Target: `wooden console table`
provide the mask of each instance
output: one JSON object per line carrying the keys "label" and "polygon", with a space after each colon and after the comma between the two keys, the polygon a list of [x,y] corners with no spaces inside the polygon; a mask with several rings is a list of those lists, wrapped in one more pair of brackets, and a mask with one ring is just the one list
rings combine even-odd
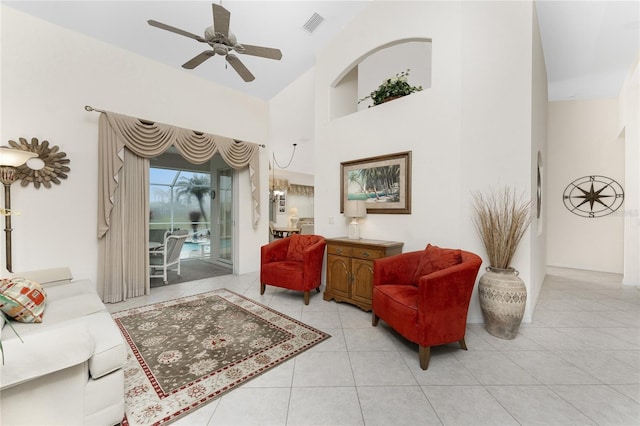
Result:
{"label": "wooden console table", "polygon": [[326,240],[327,248],[326,287],[323,297],[326,301],[333,299],[339,302],[345,302],[353,304],[366,311],[371,311],[372,296],[373,260],[401,253],[403,242],[359,239],[334,238]]}

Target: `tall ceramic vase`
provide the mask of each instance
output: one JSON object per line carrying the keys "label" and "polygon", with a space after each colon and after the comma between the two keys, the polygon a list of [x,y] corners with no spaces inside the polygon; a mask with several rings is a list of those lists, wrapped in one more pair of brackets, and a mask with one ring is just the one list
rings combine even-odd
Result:
{"label": "tall ceramic vase", "polygon": [[488,267],[480,279],[478,288],[480,304],[484,319],[486,329],[490,334],[499,338],[510,340],[515,338],[524,315],[527,297],[527,291],[523,280],[519,278],[517,271],[512,268],[504,269]]}

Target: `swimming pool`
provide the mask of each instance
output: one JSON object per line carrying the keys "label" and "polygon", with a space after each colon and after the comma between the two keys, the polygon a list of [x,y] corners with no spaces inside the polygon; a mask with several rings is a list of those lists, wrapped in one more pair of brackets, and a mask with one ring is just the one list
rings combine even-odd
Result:
{"label": "swimming pool", "polygon": [[192,242],[185,242],[182,248],[181,253],[181,259],[195,258],[199,258],[208,257],[210,252],[210,243],[208,240],[204,240],[200,243]]}

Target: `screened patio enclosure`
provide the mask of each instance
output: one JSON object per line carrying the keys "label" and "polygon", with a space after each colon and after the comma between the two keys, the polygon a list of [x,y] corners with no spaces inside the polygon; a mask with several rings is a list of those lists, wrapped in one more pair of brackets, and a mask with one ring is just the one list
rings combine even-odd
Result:
{"label": "screened patio enclosure", "polygon": [[212,234],[211,223],[211,200],[212,196],[211,179],[211,174],[204,171],[192,171],[164,168],[151,167],[149,173],[150,188],[149,195],[150,218],[149,223],[149,241],[159,243],[163,241],[164,235],[166,231],[188,230],[189,234],[182,253],[181,257],[186,258],[194,257],[201,258],[209,258]]}

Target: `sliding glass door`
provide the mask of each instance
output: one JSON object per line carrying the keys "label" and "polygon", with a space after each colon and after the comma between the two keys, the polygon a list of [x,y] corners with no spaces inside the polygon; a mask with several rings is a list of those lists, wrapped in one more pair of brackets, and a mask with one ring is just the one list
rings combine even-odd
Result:
{"label": "sliding glass door", "polygon": [[166,231],[188,230],[189,236],[185,245],[183,257],[204,257],[205,249],[209,243],[211,224],[209,216],[210,208],[210,174],[206,172],[200,172],[178,169],[150,167],[150,242],[162,244]]}
{"label": "sliding glass door", "polygon": [[217,260],[226,264],[232,264],[233,260],[233,227],[234,223],[233,198],[233,169],[229,168],[218,169],[217,173],[218,199],[218,229],[216,246]]}

